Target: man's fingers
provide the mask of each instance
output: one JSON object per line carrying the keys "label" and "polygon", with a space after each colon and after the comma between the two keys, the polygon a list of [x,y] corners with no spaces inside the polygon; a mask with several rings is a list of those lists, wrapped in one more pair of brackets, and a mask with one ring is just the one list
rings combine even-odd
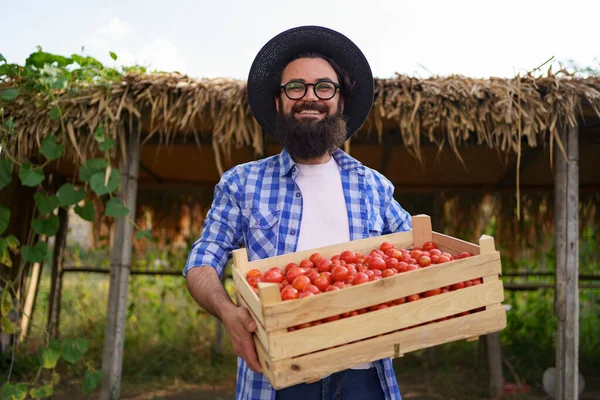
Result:
{"label": "man's fingers", "polygon": [[244,357],[246,361],[250,368],[257,372],[261,373],[262,372],[260,363],[259,362],[253,340],[250,334],[248,340],[244,340],[243,344],[242,344],[245,357]]}
{"label": "man's fingers", "polygon": [[252,317],[247,309],[243,308],[240,309],[243,310],[244,314],[243,321],[244,326],[248,331],[249,332],[254,332],[256,329],[256,323]]}

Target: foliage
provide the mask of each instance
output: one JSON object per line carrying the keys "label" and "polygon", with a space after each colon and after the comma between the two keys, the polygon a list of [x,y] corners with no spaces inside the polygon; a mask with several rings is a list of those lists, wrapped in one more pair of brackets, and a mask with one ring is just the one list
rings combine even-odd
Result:
{"label": "foliage", "polygon": [[[136,67],[117,69],[105,66],[93,57],[74,54],[68,57],[48,53],[39,48],[21,65],[10,63],[0,55],[0,189],[11,184],[14,172],[18,177],[18,184],[36,189],[34,196],[36,208],[31,227],[37,238],[27,243],[21,243],[12,235],[0,236],[0,263],[12,268],[14,257],[20,255],[22,261],[19,266],[20,270],[16,276],[22,276],[27,263],[42,262],[48,255],[47,241],[59,231],[58,208],[73,209],[77,214],[90,222],[95,218],[95,210],[88,198],[95,196],[107,198],[106,216],[116,218],[125,217],[130,213],[119,198],[120,184],[120,172],[112,164],[115,141],[107,136],[104,125],[99,126],[92,136],[101,158],[86,161],[82,159],[78,182],[68,182],[55,189],[48,181],[48,167],[55,161],[65,156],[66,147],[69,142],[64,115],[61,105],[69,95],[81,89],[93,86],[106,88],[106,97],[110,96],[110,85],[119,80],[128,72],[146,72],[143,68]],[[53,393],[53,378],[41,379],[41,370],[54,370],[61,359],[73,364],[79,362],[88,348],[88,339],[77,337],[58,341],[45,339],[38,349],[39,370],[32,382],[12,384],[10,373],[2,387],[3,398],[17,399],[46,397]],[[39,156],[21,159],[9,152],[9,144],[15,137],[18,127],[13,118],[5,113],[5,106],[8,102],[21,101],[30,101],[39,108],[48,112],[49,119],[60,121],[60,131],[48,133],[38,146]],[[3,280],[2,285],[2,332],[16,334],[18,317],[21,312],[15,294],[18,281]],[[101,374],[87,365],[82,391],[88,393],[98,385]],[[11,222],[11,211],[0,206],[0,235],[4,234]],[[111,52],[114,61],[118,57]]]}

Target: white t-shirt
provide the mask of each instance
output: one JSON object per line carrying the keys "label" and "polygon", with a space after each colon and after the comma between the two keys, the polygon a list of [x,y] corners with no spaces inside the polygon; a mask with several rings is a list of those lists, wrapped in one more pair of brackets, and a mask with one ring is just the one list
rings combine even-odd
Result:
{"label": "white t-shirt", "polygon": [[[304,164],[296,164],[299,171],[295,182],[301,190],[303,202],[302,209],[302,217],[297,249],[299,251],[346,242],[350,240],[349,224],[348,217],[339,168],[333,157],[327,163],[314,165]],[[367,369],[372,367],[373,363],[366,363],[351,369]]]}

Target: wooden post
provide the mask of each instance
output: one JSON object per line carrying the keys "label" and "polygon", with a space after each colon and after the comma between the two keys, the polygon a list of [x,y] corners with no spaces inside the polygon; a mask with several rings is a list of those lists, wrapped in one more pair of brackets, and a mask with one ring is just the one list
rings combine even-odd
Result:
{"label": "wooden post", "polygon": [[47,330],[49,338],[59,338],[59,332],[60,310],[62,288],[64,253],[68,227],[68,210],[59,207],[58,217],[59,215],[59,229],[56,236],[52,264],[50,289],[48,305]]}
{"label": "wooden post", "polygon": [[[33,316],[34,305],[37,294],[41,272],[43,264],[43,260],[42,262],[37,262],[32,265],[31,274],[29,285],[26,291],[26,296],[20,324],[19,342],[23,342],[28,334],[31,320]],[[41,235],[38,240],[45,242],[47,241],[46,235]]]}
{"label": "wooden post", "polygon": [[556,263],[556,276],[555,309],[557,317],[556,360],[557,376],[555,398],[559,400],[573,400],[578,398],[578,362],[579,318],[578,267],[578,234],[579,224],[578,217],[579,189],[578,146],[578,126],[567,126],[561,133],[561,139],[566,151],[567,161],[558,149],[555,154],[556,169],[555,190]]}
{"label": "wooden post", "polygon": [[125,197],[125,204],[130,210],[129,215],[116,220],[115,233],[111,255],[109,296],[104,341],[102,367],[102,379],[100,395],[100,400],[116,400],[120,398],[120,385],[122,369],[126,319],[128,287],[132,252],[133,226],[129,219],[135,220],[137,189],[137,182],[139,171],[140,149],[139,135],[135,132],[129,132],[125,152],[125,159],[121,159],[121,189]]}

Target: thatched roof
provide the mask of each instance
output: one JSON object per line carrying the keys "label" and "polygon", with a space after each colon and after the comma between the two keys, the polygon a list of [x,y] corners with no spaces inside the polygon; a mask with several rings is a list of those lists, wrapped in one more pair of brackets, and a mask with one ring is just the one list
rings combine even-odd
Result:
{"label": "thatched roof", "polygon": [[[581,78],[560,74],[537,78],[529,76],[508,79],[476,79],[454,76],[441,78],[419,79],[399,75],[393,79],[375,79],[376,98],[370,117],[356,137],[360,138],[367,133],[378,133],[380,140],[385,133],[394,130],[400,132],[404,146],[418,156],[423,141],[427,140],[440,146],[448,145],[459,154],[459,147],[466,143],[475,143],[506,152],[518,152],[522,138],[526,138],[528,145],[534,147],[546,142],[552,147],[557,139],[560,127],[566,124],[576,124],[586,117],[600,118],[600,77]],[[226,79],[199,80],[176,74],[154,75],[129,75],[109,88],[99,87],[84,89],[62,98],[61,103],[69,139],[68,154],[80,158],[93,148],[93,133],[100,124],[105,124],[111,137],[121,144],[127,127],[141,130],[143,140],[168,144],[180,136],[199,143],[209,140],[226,154],[239,147],[251,147],[258,156],[263,153],[263,133],[247,106],[245,81]],[[45,136],[60,131],[60,122],[49,118],[48,99],[33,98],[29,95],[22,95],[10,102],[2,104],[7,114],[13,118],[17,134],[10,139],[11,152],[22,156],[34,153]]]}

